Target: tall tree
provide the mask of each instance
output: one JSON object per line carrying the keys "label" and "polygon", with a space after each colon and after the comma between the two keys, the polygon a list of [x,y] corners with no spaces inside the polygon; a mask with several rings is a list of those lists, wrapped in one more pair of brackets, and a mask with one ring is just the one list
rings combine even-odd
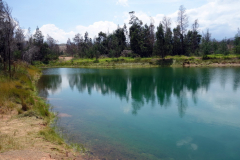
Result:
{"label": "tall tree", "polygon": [[167,54],[171,55],[172,54],[173,46],[173,41],[172,32],[170,28],[167,28],[166,33],[165,31],[165,35],[164,39],[165,38],[164,48],[164,52],[167,56]]}
{"label": "tall tree", "polygon": [[0,20],[1,38],[3,41],[2,43],[4,47],[4,67],[6,70],[6,63],[8,59],[9,73],[11,73],[11,65],[12,53],[11,46],[13,45],[14,37],[14,32],[17,26],[18,26],[17,21],[16,19],[15,21],[11,14],[12,12],[11,8],[9,7],[7,3],[0,1]]}
{"label": "tall tree", "polygon": [[169,18],[166,16],[164,16],[162,21],[161,22],[163,26],[164,31],[165,35],[166,33],[169,27],[170,29],[171,27],[171,18]]}
{"label": "tall tree", "polygon": [[172,52],[172,38],[171,23],[171,19],[165,16],[164,16],[162,21],[161,22],[163,27],[164,33],[164,53],[167,54],[171,54]]}
{"label": "tall tree", "polygon": [[144,50],[144,40],[143,29],[142,24],[143,24],[141,20],[137,19],[139,18],[135,16],[134,13],[129,13],[131,14],[131,18],[129,22],[130,25],[131,23],[131,26],[129,30],[130,30],[130,44],[132,51],[136,54],[137,54],[142,57],[144,56],[142,50],[143,48]]}
{"label": "tall tree", "polygon": [[14,58],[16,59],[20,59],[22,57],[22,53],[26,45],[25,42],[25,38],[24,31],[20,26],[16,29],[14,38],[15,38],[16,49],[14,53]]}
{"label": "tall tree", "polygon": [[207,55],[211,54],[212,48],[212,47],[211,43],[212,45],[211,40],[211,33],[210,35],[208,28],[206,33],[203,33],[203,35],[201,43],[201,48],[204,59],[205,57],[206,59]]}
{"label": "tall tree", "polygon": [[44,37],[42,33],[39,28],[40,27],[37,27],[34,35],[33,36],[33,40],[34,44],[40,47],[41,47],[42,43],[43,45]]}
{"label": "tall tree", "polygon": [[185,51],[183,50],[185,49],[184,42],[184,37],[187,31],[188,23],[188,17],[186,13],[186,8],[182,5],[181,5],[178,12],[178,17],[177,21],[180,28],[180,32],[181,46],[181,54],[184,54]]}
{"label": "tall tree", "polygon": [[151,48],[152,52],[153,50],[153,49],[155,41],[155,28],[154,24],[155,22],[153,18],[151,16],[150,20],[151,20],[149,28],[149,40]]}
{"label": "tall tree", "polygon": [[235,36],[234,41],[234,50],[236,54],[240,54],[240,31],[238,28],[238,32]]}
{"label": "tall tree", "polygon": [[73,58],[75,51],[74,53],[75,48],[74,50],[75,46],[71,41],[70,38],[68,38],[66,46],[67,46],[67,50],[66,48],[67,53],[72,55]]}
{"label": "tall tree", "polygon": [[199,29],[198,31],[199,26],[198,19],[196,19],[193,24],[192,26],[192,30],[191,45],[191,51],[192,53],[196,53],[199,48],[199,46],[201,41],[201,37],[202,37],[199,33]]}
{"label": "tall tree", "polygon": [[163,60],[165,56],[165,53],[164,46],[165,42],[164,31],[162,23],[160,23],[160,24],[157,28],[156,37],[156,41],[155,52],[156,54],[161,56]]}
{"label": "tall tree", "polygon": [[180,38],[181,40],[180,31],[180,26],[178,25],[177,27],[173,29],[173,55],[180,55],[181,53],[181,43]]}
{"label": "tall tree", "polygon": [[59,42],[52,37],[48,35],[47,34],[47,39],[46,44],[47,42],[50,52],[50,53],[52,57],[50,57],[51,59],[54,58],[54,59],[58,57],[60,53],[59,45],[57,43]]}

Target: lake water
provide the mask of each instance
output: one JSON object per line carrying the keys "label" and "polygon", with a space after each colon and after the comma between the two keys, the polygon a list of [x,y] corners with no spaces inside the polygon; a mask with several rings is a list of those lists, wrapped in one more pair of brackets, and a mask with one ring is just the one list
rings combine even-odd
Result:
{"label": "lake water", "polygon": [[101,158],[110,159],[134,159],[145,160],[149,159],[153,160],[157,159],[166,160],[240,160],[240,68],[228,68],[161,68],[127,69],[92,69],[70,68],[60,68],[44,69],[43,74],[39,81],[38,86],[40,96],[47,98],[50,104],[54,106],[53,110],[59,113],[61,117],[58,122],[59,127],[63,127],[69,134],[72,141],[81,143],[90,148],[92,154]]}

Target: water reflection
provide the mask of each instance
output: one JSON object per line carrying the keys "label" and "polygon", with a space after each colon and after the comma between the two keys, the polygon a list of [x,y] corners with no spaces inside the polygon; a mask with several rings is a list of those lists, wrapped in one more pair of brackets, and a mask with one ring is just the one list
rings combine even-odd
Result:
{"label": "water reflection", "polygon": [[[56,93],[62,84],[63,76],[66,79],[68,84],[73,91],[76,88],[80,93],[87,91],[90,96],[94,89],[104,95],[110,94],[115,95],[122,100],[124,99],[128,102],[131,99],[132,114],[137,115],[138,111],[146,104],[151,104],[154,108],[156,103],[162,107],[168,108],[172,102],[174,96],[177,100],[178,111],[180,118],[184,116],[188,107],[188,100],[190,95],[196,105],[198,101],[198,91],[208,91],[211,81],[220,80],[221,87],[225,87],[226,82],[228,79],[233,80],[233,90],[236,92],[240,85],[240,79],[239,68],[162,68],[157,68],[153,69],[119,69],[115,70],[103,69],[89,69],[87,72],[86,69],[67,69],[72,71],[67,73],[65,69],[52,69],[53,74],[49,73],[49,75],[43,75],[39,81],[38,86],[40,95],[46,98],[50,91],[52,94]],[[57,71],[60,75],[53,75]]]}
{"label": "water reflection", "polygon": [[42,75],[39,81],[38,82],[37,86],[39,90],[39,95],[45,98],[47,98],[49,94],[49,92],[53,93],[54,94],[60,87],[62,82],[62,78],[61,75]]}

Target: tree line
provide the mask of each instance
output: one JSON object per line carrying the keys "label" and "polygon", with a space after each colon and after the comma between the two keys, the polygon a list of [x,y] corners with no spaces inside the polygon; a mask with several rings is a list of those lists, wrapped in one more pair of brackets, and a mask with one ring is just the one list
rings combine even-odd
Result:
{"label": "tree line", "polygon": [[[90,38],[87,31],[83,36],[78,33],[72,39],[68,39],[66,45],[66,53],[72,56],[82,58],[94,58],[98,59],[100,56],[105,57],[117,57],[121,56],[134,57],[144,57],[159,56],[164,59],[165,55],[184,55],[188,56],[193,55],[205,57],[210,54],[216,54],[220,53],[225,55],[229,54],[232,45],[234,53],[240,54],[240,33],[239,29],[234,39],[224,39],[221,41],[217,41],[216,39],[212,39],[209,30],[204,33],[200,34],[198,20],[195,20],[189,28],[188,14],[187,16],[185,7],[181,5],[178,12],[177,25],[175,28],[171,29],[171,18],[164,16],[162,20],[156,28],[153,20],[151,17],[151,23],[143,25],[143,22],[132,12],[130,12],[129,30],[125,23],[123,27],[119,27],[111,33],[100,32],[94,38]],[[6,2],[0,0],[0,68],[11,71],[11,65],[14,65],[14,61],[21,60],[31,63],[35,61],[40,61],[47,63],[51,60],[58,59],[59,55],[63,54],[59,48],[58,41],[53,38],[49,35],[44,39],[44,36],[38,27],[32,36],[30,27],[27,32],[21,28],[18,20],[13,17],[11,13],[12,11]],[[122,52],[125,50],[129,50],[126,52]]]}

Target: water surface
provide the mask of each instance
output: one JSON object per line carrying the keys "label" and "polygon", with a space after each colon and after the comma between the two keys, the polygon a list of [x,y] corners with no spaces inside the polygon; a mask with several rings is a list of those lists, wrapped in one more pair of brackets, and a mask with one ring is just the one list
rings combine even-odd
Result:
{"label": "water surface", "polygon": [[65,128],[71,136],[72,140],[84,144],[91,149],[94,155],[108,159],[140,159],[193,160],[240,160],[240,69],[240,68],[171,68],[127,69],[92,69],[70,68],[55,68],[43,70],[43,74],[38,84],[39,94],[48,99],[49,103],[54,106],[54,111],[59,112],[60,117],[59,126]]}

